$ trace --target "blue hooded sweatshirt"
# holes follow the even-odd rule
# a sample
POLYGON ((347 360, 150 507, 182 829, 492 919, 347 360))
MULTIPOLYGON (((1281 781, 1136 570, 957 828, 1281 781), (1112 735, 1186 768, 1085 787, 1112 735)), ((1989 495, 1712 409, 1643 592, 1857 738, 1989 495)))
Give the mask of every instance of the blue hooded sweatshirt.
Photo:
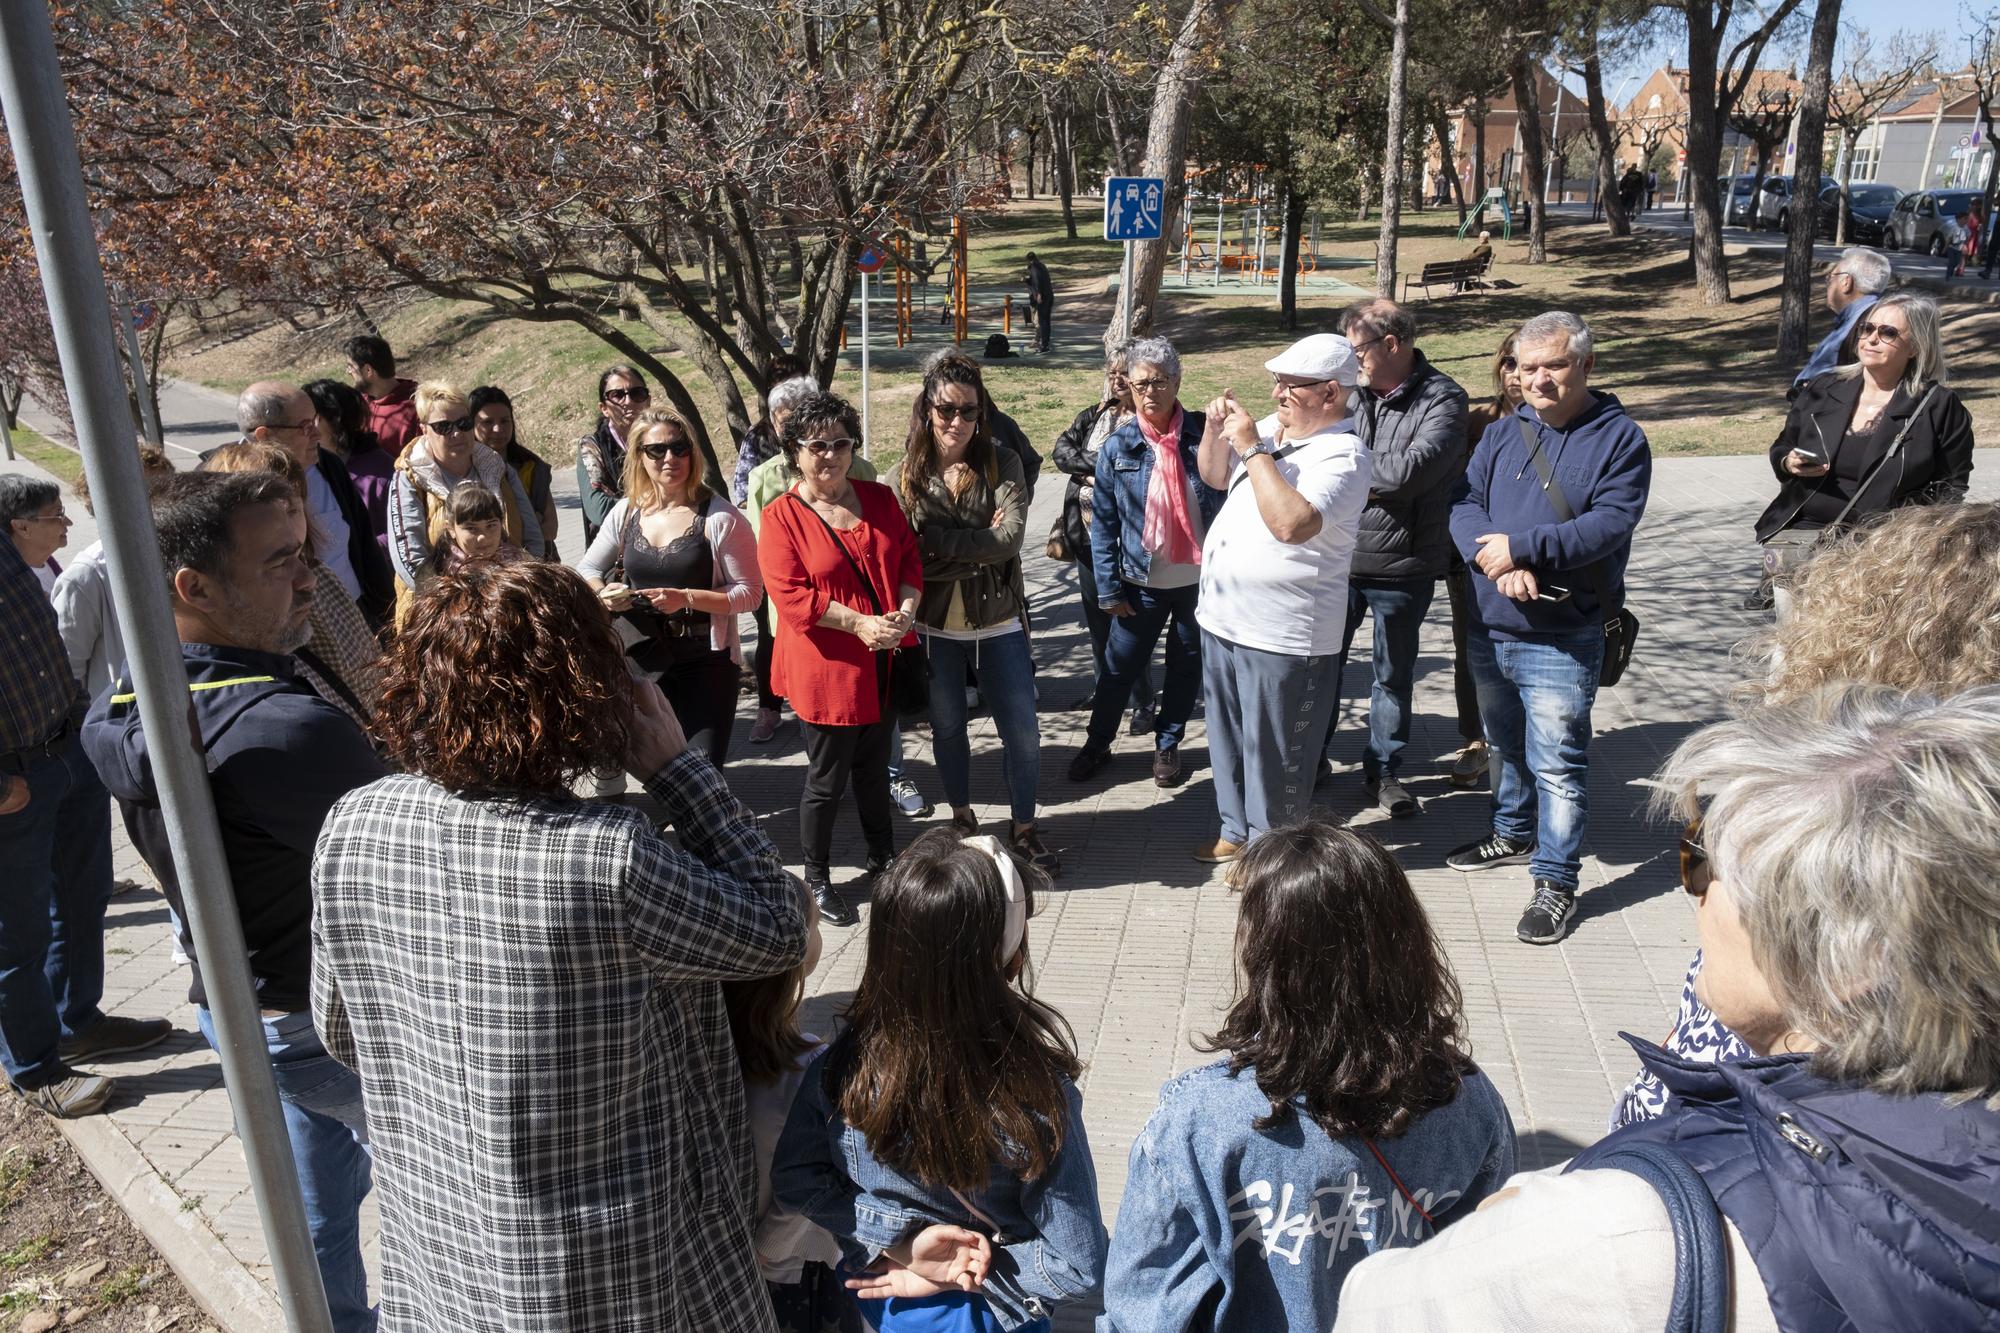
POLYGON ((1527 404, 1494 422, 1483 434, 1454 496, 1450 520, 1451 539, 1472 568, 1476 618, 1494 640, 1569 639, 1603 623, 1605 598, 1589 577, 1590 566, 1602 560, 1609 569, 1614 602, 1621 604, 1632 535, 1642 518, 1650 489, 1651 459, 1646 437, 1612 393, 1593 392, 1593 401, 1563 430, 1545 426, 1527 404), (1517 602, 1505 596, 1472 563, 1480 548, 1478 536, 1505 533, 1515 564, 1531 570, 1540 584, 1570 590, 1568 600, 1517 602), (1534 431, 1575 518, 1562 523, 1542 486, 1517 422, 1524 422, 1534 431))
MULTIPOLYGON (((345 793, 385 775, 386 769, 354 722, 295 677, 292 657, 233 647, 183 643, 193 721, 204 747, 215 806, 253 977, 262 1008, 300 1013, 308 1008, 310 982, 311 862, 319 831, 331 806, 345 793)), ((81 743, 99 775, 119 804, 130 836, 184 921, 187 912, 175 872, 146 735, 131 687, 122 675, 88 710, 81 743)), ((190 999, 199 1006, 207 1003, 198 957, 194 959, 190 999)))

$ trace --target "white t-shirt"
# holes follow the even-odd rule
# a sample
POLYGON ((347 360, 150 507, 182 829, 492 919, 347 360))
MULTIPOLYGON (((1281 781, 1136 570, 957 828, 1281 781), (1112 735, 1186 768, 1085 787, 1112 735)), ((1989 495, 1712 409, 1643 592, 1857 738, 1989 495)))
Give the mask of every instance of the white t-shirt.
MULTIPOLYGON (((1320 515, 1323 526, 1309 542, 1281 543, 1267 528, 1242 460, 1232 455, 1227 498, 1204 541, 1197 619, 1203 630, 1244 646, 1286 655, 1321 656, 1338 653, 1344 633, 1349 570, 1371 477, 1371 455, 1347 420, 1311 437, 1287 443, 1275 461, 1282 475, 1320 515)), ((1274 414, 1257 424, 1261 439, 1275 440, 1279 427, 1274 414)))

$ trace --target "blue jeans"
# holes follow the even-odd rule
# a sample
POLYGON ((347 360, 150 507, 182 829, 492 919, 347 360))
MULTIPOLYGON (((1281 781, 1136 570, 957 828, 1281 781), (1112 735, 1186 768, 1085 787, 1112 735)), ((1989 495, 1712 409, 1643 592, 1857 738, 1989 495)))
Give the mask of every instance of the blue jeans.
MULTIPOLYGON (((1106 675, 1106 649, 1113 618, 1103 611, 1098 602, 1094 568, 1086 546, 1084 553, 1077 562, 1078 578, 1087 630, 1092 646, 1093 668, 1093 691, 1100 687, 1106 675)), ((1157 701, 1149 663, 1135 678, 1131 698, 1136 707, 1152 709, 1157 701)))
POLYGON ((1587 779, 1591 716, 1604 650, 1602 631, 1594 628, 1575 637, 1534 642, 1493 639, 1477 624, 1468 636, 1468 655, 1477 686, 1494 780, 1492 831, 1510 839, 1537 843, 1530 865, 1531 874, 1574 891, 1579 886, 1580 852, 1588 817, 1587 779))
MULTIPOLYGON (((1373 678, 1369 717, 1369 737, 1362 756, 1363 777, 1371 781, 1397 774, 1411 729, 1411 704, 1420 633, 1435 592, 1435 579, 1423 578, 1349 585, 1346 626, 1339 658, 1342 673, 1354 635, 1370 611, 1375 619, 1372 650, 1373 678)), ((1330 759, 1334 728, 1329 728, 1326 757, 1330 759)))
POLYGON ((1165 656, 1165 684, 1161 690, 1155 730, 1157 749, 1175 748, 1181 741, 1201 685, 1201 633, 1195 618, 1199 584, 1173 589, 1155 589, 1124 582, 1121 596, 1134 613, 1113 618, 1106 647, 1106 672, 1099 680, 1086 743, 1096 749, 1109 749, 1134 684, 1148 665, 1162 630, 1172 625, 1165 656))
POLYGON ((57 1046, 63 1035, 77 1035, 100 1021, 104 974, 103 925, 111 888, 110 798, 74 735, 57 745, 53 754, 30 758, 23 773, 31 794, 25 808, 0 818, 0 1062, 16 1086, 32 1089, 55 1081, 61 1069, 57 1046))
POLYGON ((995 722, 1003 748, 1003 767, 1013 821, 1020 825, 1034 822, 1039 768, 1040 737, 1034 695, 1033 665, 1025 632, 1014 632, 970 643, 927 634, 925 640, 932 677, 931 706, 933 752, 947 802, 954 808, 969 806, 970 759, 965 686, 968 665, 977 666, 982 697, 995 722))
MULTIPOLYGON (((373 1333, 377 1313, 369 1306, 358 1232, 359 1206, 373 1185, 360 1078, 326 1052, 307 1011, 263 1018, 263 1027, 334 1329, 339 1333, 373 1333)), ((196 1020, 210 1046, 218 1046, 210 1010, 198 1006, 196 1020)))

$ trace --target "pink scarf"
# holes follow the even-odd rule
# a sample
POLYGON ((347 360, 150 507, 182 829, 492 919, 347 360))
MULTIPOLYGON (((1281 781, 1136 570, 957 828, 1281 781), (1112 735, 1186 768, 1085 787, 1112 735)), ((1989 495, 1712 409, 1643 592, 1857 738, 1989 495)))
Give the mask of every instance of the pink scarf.
POLYGON ((1142 535, 1145 548, 1175 563, 1200 565, 1201 549, 1188 504, 1188 483, 1178 447, 1185 413, 1178 404, 1166 431, 1157 433, 1143 415, 1136 417, 1143 437, 1154 453, 1154 463, 1146 498, 1142 535))

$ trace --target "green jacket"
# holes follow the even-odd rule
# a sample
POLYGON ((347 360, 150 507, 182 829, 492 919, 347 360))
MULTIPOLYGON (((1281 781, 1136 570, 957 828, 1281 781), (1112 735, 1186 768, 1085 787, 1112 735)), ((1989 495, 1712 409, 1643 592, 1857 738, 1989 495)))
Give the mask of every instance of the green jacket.
POLYGON ((1021 552, 1029 504, 1021 462, 1010 450, 994 449, 998 485, 978 476, 962 496, 954 497, 944 483, 935 477, 914 501, 898 485, 897 494, 918 537, 925 579, 923 596, 915 616, 920 625, 934 628, 943 626, 954 587, 961 589, 966 617, 975 627, 986 628, 1018 619, 1024 604, 1021 552), (993 516, 1004 510, 1004 518, 996 527, 993 516))
MULTIPOLYGON (((798 473, 792 469, 786 456, 781 452, 753 468, 747 479, 744 511, 754 532, 760 532, 761 511, 768 503, 792 487, 799 479, 798 473)), ((869 460, 858 455, 852 459, 848 475, 850 480, 877 481, 877 471, 869 460)))

